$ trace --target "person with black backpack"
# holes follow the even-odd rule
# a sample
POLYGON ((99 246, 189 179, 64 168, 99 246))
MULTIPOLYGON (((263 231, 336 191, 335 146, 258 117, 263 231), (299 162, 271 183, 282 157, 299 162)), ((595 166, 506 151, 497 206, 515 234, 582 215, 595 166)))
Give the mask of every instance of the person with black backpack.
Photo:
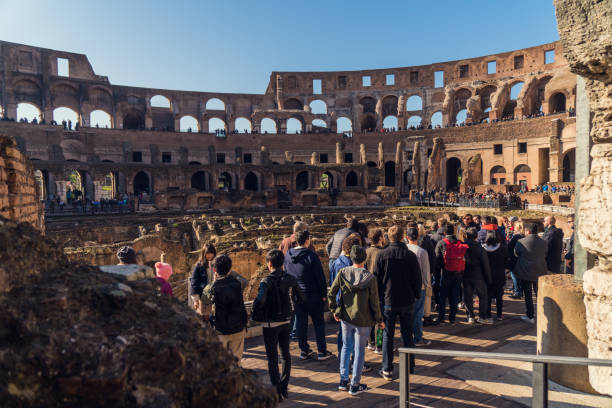
POLYGON ((291 360, 289 343, 290 329, 290 320, 293 313, 292 305, 302 303, 304 296, 295 278, 283 271, 284 257, 282 251, 275 249, 268 252, 266 260, 270 274, 261 280, 257 296, 253 303, 252 320, 263 323, 263 332, 264 342, 268 363, 268 369, 271 382, 276 388, 280 400, 288 398, 288 386, 291 368, 291 360), (281 356, 282 376, 279 372, 278 364, 279 360, 278 351, 279 346, 281 350, 281 356))
POLYGON ((204 290, 203 299, 212 305, 213 312, 210 320, 212 325, 218 333, 221 343, 227 348, 240 360, 242 357, 244 346, 245 330, 247 322, 247 316, 242 293, 242 287, 240 281, 230 273, 232 262, 230 257, 226 255, 220 255, 215 257, 212 263, 212 267, 214 274, 214 282, 208 284, 204 290))

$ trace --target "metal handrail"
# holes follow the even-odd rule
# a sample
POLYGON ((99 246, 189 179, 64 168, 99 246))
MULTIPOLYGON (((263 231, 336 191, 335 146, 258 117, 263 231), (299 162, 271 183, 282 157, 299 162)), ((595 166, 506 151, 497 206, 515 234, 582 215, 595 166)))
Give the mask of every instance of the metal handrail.
POLYGON ((500 360, 530 362, 533 364, 532 370, 533 374, 532 379, 532 407, 541 408, 548 408, 548 364, 587 365, 612 367, 612 360, 602 359, 592 359, 579 357, 541 355, 531 355, 508 353, 482 352, 426 349, 406 348, 399 348, 400 366, 400 407, 408 407, 410 394, 409 389, 410 384, 409 377, 411 373, 414 373, 414 355, 422 355, 456 357, 478 358, 492 360, 500 360))

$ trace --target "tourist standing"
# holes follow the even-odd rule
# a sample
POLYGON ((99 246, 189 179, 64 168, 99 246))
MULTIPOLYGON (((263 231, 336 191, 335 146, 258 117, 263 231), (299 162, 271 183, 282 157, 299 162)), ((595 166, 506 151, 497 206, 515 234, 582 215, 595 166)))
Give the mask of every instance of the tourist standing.
POLYGON ((495 298, 497 320, 503 320, 503 294, 506 281, 505 266, 508 253, 507 246, 502 244, 499 240, 498 234, 494 231, 488 231, 483 245, 488 257, 491 273, 491 280, 488 289, 487 316, 491 321, 491 309, 492 299, 495 298))
POLYGON ((573 231, 569 240, 567 250, 564 257, 565 263, 565 274, 574 274, 574 234, 575 236, 574 227, 574 216, 568 216, 568 227, 573 231))
POLYGON ((217 253, 213 243, 208 243, 201 249, 199 258, 194 266, 189 280, 188 299, 189 305, 195 309, 199 314, 203 313, 201 306, 202 306, 201 299, 203 291, 207 284, 212 282, 214 279, 214 273, 212 270, 211 263, 217 253))
POLYGON ((521 316, 521 319, 530 323, 535 323, 534 314, 534 309, 532 293, 534 291, 537 297, 537 281, 539 277, 547 274, 548 272, 546 261, 547 249, 547 242, 538 236, 538 226, 534 222, 526 225, 525 231, 527 236, 519 240, 516 244, 514 250, 517 260, 514 271, 517 278, 520 279, 526 306, 526 316, 521 316))
POLYGON ((471 227, 466 230, 466 238, 465 243, 468 247, 465 255, 466 263, 465 271, 463 278, 464 301, 468 316, 468 323, 472 324, 477 321, 474 310, 473 303, 473 297, 475 293, 478 295, 479 307, 479 321, 484 324, 491 323, 489 314, 487 313, 488 295, 488 287, 491 282, 491 277, 489 260, 485 251, 481 245, 476 240, 478 231, 475 227, 471 227))
POLYGON ((461 284, 465 267, 465 260, 464 256, 468 248, 467 245, 459 241, 454 234, 454 226, 449 223, 446 227, 446 234, 444 238, 438 242, 435 250, 437 263, 436 272, 440 272, 441 276, 440 293, 440 301, 438 315, 438 321, 443 324, 445 316, 446 301, 449 300, 449 322, 454 325, 458 306, 461 284))
POLYGON ((169 296, 173 295, 172 287, 169 282, 169 279, 173 272, 172 266, 168 263, 165 262, 166 254, 162 252, 160 262, 155 263, 156 277, 160 285, 160 289, 162 294, 169 296))
POLYGON ((327 243, 325 248, 326 252, 329 257, 329 268, 330 270, 333 263, 340 255, 342 243, 346 237, 353 233, 359 233, 359 223, 356 218, 351 218, 347 220, 346 227, 336 231, 332 237, 327 243))
POLYGON ((418 222, 417 226, 419 234, 418 245, 427 252, 429 261, 431 285, 426 290, 426 297, 424 307, 424 320, 423 325, 428 326, 437 324, 437 320, 433 316, 431 312, 432 308, 433 286, 433 280, 435 261, 435 247, 431 238, 426 232, 423 222, 418 222))
POLYGON ((419 298, 415 301, 413 325, 412 328, 415 346, 429 345, 432 343, 423 337, 423 322, 424 308, 426 300, 426 292, 428 288, 431 288, 431 276, 429 262, 429 258, 427 252, 418 245, 418 237, 419 233, 417 228, 408 228, 406 235, 408 241, 407 248, 416 255, 420 268, 422 281, 421 294, 419 298))
POLYGON ((253 303, 253 311, 252 316, 254 321, 261 322, 271 384, 275 387, 280 400, 288 398, 288 386, 291 369, 291 360, 289 344, 290 326, 290 319, 293 314, 292 305, 300 304, 303 300, 303 295, 295 278, 283 271, 284 256, 281 250, 270 250, 266 256, 267 267, 270 272, 260 283, 257 296, 253 303), (280 375, 278 364, 279 360, 278 351, 279 347, 281 352, 280 360, 282 373, 280 375))
MULTIPOLYGON (((402 339, 405 347, 414 347, 414 340, 412 334, 413 315, 415 299, 419 298, 421 294, 422 281, 420 269, 417 257, 410 251, 402 241, 404 236, 402 227, 395 225, 388 230, 390 244, 379 252, 376 261, 376 271, 385 327, 383 334, 383 364, 379 374, 388 381, 392 381, 393 365, 393 342, 396 320, 399 320, 402 339)), ((411 358, 410 365, 412 372, 414 369, 414 358, 411 358)))
POLYGON ((132 247, 126 246, 122 246, 118 251, 116 255, 119 261, 119 265, 123 265, 138 264, 136 253, 132 247))
POLYGON ((317 360, 325 360, 331 357, 331 353, 326 349, 325 334, 324 308, 327 297, 327 287, 323 270, 320 260, 317 254, 308 248, 310 244, 310 231, 300 231, 296 236, 297 247, 289 249, 284 261, 285 271, 296 279, 300 288, 304 294, 304 302, 296 306, 296 321, 299 346, 301 350, 300 359, 304 360, 312 358, 314 354, 310 348, 307 337, 308 317, 310 316, 314 327, 318 353, 317 360))
MULTIPOLYGON (((296 240, 296 234, 301 231, 307 230, 308 226, 305 222, 297 221, 293 226, 293 233, 291 236, 284 238, 280 244, 278 249, 282 251, 285 256, 288 250, 296 246, 297 245, 296 240)), ((309 249, 315 251, 314 247, 311 242, 309 249)))
MULTIPOLYGON (((432 243, 434 247, 434 255, 435 253, 435 249, 438 243, 439 242, 444 239, 446 232, 446 227, 448 223, 447 219, 443 217, 439 217, 433 233, 430 235, 432 243)), ((441 301, 440 297, 441 279, 442 279, 440 269, 435 267, 432 277, 433 282, 432 283, 433 296, 435 301, 435 304, 439 312, 441 301)))
POLYGON ((544 231, 542 238, 547 242, 547 249, 546 262, 548 270, 556 274, 561 273, 561 259, 563 247, 563 230, 556 227, 556 220, 554 216, 548 216, 544 218, 543 226, 544 224, 544 231))
POLYGON ((329 307, 333 314, 335 319, 341 323, 343 343, 340 354, 340 377, 339 390, 347 390, 349 386, 350 355, 354 356, 351 382, 349 391, 351 395, 356 395, 366 390, 368 386, 360 382, 363 367, 365 360, 365 348, 371 328, 378 322, 383 329, 382 317, 379 305, 379 297, 376 277, 364 267, 367 255, 365 249, 356 245, 350 249, 350 255, 353 265, 340 270, 328 293, 329 307), (342 298, 337 302, 337 294, 342 298))
MULTIPOLYGON (((375 269, 376 261, 378 253, 385 247, 386 243, 383 230, 380 228, 372 228, 369 232, 369 238, 371 245, 366 250, 366 268, 377 277, 377 273, 375 269)), ((377 327, 373 326, 371 330, 370 337, 367 348, 378 354, 382 354, 382 348, 376 343, 376 337, 377 327)))
POLYGON ((214 274, 214 282, 208 284, 203 291, 202 301, 212 305, 211 323, 218 333, 221 343, 225 347, 240 361, 243 353, 245 332, 247 321, 247 316, 242 293, 243 288, 239 280, 230 274, 232 263, 231 257, 225 255, 219 255, 212 260, 212 267, 214 274))
POLYGON ((512 221, 512 236, 509 241, 508 246, 508 256, 507 261, 506 268, 510 270, 510 275, 513 282, 513 294, 510 296, 515 299, 519 299, 522 298, 522 288, 520 285, 520 279, 517 278, 514 272, 515 267, 517 260, 516 255, 514 251, 516 244, 519 240, 525 237, 524 232, 524 227, 522 221, 512 221))

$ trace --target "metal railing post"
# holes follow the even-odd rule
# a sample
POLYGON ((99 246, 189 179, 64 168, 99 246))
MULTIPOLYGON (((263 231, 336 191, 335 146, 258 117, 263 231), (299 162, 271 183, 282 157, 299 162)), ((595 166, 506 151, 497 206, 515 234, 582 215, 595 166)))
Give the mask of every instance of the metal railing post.
POLYGON ((548 408, 548 363, 540 363, 532 362, 532 407, 541 408, 548 408))
POLYGON ((410 391, 409 393, 410 383, 410 378, 409 380, 410 372, 410 363, 409 365, 410 354, 401 352, 399 356, 400 358, 399 372, 400 378, 400 402, 399 407, 402 408, 409 407, 410 391))

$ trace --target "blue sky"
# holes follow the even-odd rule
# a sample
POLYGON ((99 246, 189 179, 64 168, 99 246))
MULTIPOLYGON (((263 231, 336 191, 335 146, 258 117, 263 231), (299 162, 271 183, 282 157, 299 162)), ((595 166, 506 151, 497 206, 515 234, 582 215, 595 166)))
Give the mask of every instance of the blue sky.
POLYGON ((113 84, 200 91, 264 93, 271 71, 308 71, 351 70, 419 65, 497 53, 559 40, 552 0, 474 1, 363 1, 315 0, 295 2, 281 1, 161 1, 17 0, 0 0, 0 40, 87 54, 96 74, 107 75, 113 84))

